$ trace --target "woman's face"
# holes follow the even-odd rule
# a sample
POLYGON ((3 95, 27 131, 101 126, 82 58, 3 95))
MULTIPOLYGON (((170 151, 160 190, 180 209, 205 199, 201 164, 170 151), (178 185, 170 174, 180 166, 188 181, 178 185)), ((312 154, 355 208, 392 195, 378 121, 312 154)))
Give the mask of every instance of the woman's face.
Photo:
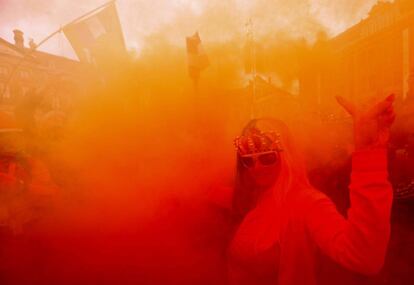
POLYGON ((274 185, 278 177, 280 170, 280 153, 276 151, 270 151, 266 152, 262 152, 240 156, 240 159, 243 166, 245 168, 246 174, 249 178, 257 187, 262 188, 268 188, 274 185))

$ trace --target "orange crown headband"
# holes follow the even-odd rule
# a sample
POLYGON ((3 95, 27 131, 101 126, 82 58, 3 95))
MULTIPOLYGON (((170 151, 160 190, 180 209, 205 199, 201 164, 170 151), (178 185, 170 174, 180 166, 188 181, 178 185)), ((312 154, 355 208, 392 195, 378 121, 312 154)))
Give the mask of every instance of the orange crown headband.
POLYGON ((256 130, 250 134, 241 136, 235 138, 234 144, 238 153, 242 155, 251 154, 262 152, 273 151, 278 151, 278 152, 282 151, 281 143, 280 138, 280 134, 274 131, 270 132, 261 132, 256 130))

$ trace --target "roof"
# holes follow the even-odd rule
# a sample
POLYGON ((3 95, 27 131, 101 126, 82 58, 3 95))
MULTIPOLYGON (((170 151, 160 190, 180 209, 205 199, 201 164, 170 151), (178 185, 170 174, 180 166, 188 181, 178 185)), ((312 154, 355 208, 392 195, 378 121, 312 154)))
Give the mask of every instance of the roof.
POLYGON ((0 37, 0 55, 4 55, 20 57, 24 57, 24 53, 14 45, 12 44, 0 37))
MULTIPOLYGON (((271 82, 267 80, 266 80, 261 76, 257 75, 255 78, 255 82, 257 91, 263 95, 261 96, 275 96, 289 98, 295 97, 292 94, 278 87, 271 82)), ((253 83, 251 80, 247 89, 252 88, 253 84, 253 83)))
POLYGON ((338 48, 343 48, 353 43, 355 43, 392 26, 404 17, 411 13, 414 7, 410 1, 404 0, 396 0, 395 3, 380 1, 372 7, 371 11, 368 13, 368 17, 331 39, 331 44, 338 48))
POLYGON ((23 50, 17 47, 13 44, 7 41, 0 37, 0 55, 14 56, 17 57, 22 58, 28 54, 30 54, 30 58, 40 63, 51 62, 52 60, 55 64, 70 65, 77 66, 81 62, 74 60, 65 57, 52 54, 40 51, 37 50, 33 51, 29 48, 24 48, 23 50))

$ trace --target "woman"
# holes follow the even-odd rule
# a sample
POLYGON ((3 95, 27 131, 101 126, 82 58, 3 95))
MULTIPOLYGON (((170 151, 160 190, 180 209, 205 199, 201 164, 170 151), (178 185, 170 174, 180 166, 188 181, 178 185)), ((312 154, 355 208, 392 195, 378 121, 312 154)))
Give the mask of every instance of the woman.
POLYGON ((392 188, 387 179, 387 165, 386 150, 389 134, 389 129, 395 117, 392 106, 395 96, 390 96, 368 110, 359 110, 343 98, 337 98, 339 103, 351 114, 354 120, 355 151, 352 158, 352 171, 350 187, 351 206, 346 218, 339 214, 330 199, 320 192, 312 188, 308 180, 303 162, 296 151, 287 127, 281 122, 271 119, 261 119, 250 122, 244 130, 242 136, 235 140, 237 152, 237 172, 232 209, 237 222, 237 228, 228 249, 229 284, 317 284, 315 272, 317 268, 316 255, 318 249, 344 267, 353 271, 368 275, 376 274, 381 268, 383 264, 390 232, 390 212, 392 201, 392 188))

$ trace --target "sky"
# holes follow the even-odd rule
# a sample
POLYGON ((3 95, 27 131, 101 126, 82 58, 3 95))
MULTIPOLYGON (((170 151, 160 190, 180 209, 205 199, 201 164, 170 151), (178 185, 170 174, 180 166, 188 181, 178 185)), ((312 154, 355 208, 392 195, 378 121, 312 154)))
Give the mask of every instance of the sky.
MULTIPOLYGON (((377 0, 272 0, 229 0, 225 1, 217 0, 117 0, 117 6, 127 45, 129 49, 139 52, 149 39, 155 36, 161 36, 178 45, 184 45, 184 37, 193 34, 197 29, 205 42, 225 41, 235 36, 243 36, 246 32, 245 24, 249 18, 253 19, 255 32, 258 36, 271 34, 276 31, 282 31, 287 33, 292 37, 303 37, 310 40, 322 29, 330 35, 337 34, 364 18, 377 0)), ((0 37, 13 42, 13 29, 17 28, 23 31, 27 42, 30 37, 37 43, 61 26, 79 16, 104 3, 104 0, 85 0, 81 1, 65 0, 0 0, 0 37)), ((58 34, 39 49, 60 55, 75 58, 73 51, 63 34, 58 34)))

